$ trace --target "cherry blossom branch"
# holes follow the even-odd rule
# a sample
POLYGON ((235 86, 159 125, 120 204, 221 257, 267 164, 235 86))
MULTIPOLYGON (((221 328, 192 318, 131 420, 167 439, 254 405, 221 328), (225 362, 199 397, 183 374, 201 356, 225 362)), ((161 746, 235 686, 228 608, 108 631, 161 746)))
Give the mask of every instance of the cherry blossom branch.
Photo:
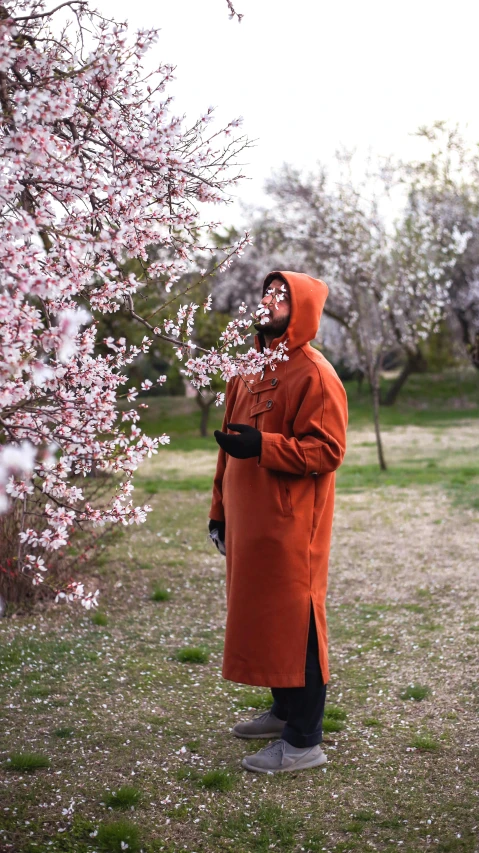
MULTIPOLYGON (((145 72, 142 59, 157 37, 156 30, 140 31, 130 41, 126 25, 108 21, 89 8, 87 0, 71 0, 46 12, 33 0, 27 16, 28 0, 13 0, 2 16, 2 68, 0 78, 2 176, 0 180, 0 438, 8 443, 0 447, 0 513, 16 512, 27 500, 33 524, 28 528, 24 513, 17 512, 20 545, 12 554, 19 567, 39 585, 73 530, 116 524, 142 524, 151 508, 128 501, 133 472, 170 440, 165 434, 151 438, 141 430, 138 410, 118 411, 119 398, 136 399, 138 389, 126 387, 131 363, 148 353, 155 337, 172 344, 191 381, 204 388, 218 372, 223 378, 261 371, 271 355, 242 350, 250 320, 234 319, 211 350, 194 344, 196 304, 182 305, 155 328, 135 305, 134 296, 165 284, 166 295, 190 276, 199 253, 215 251, 212 233, 219 223, 201 221, 202 203, 227 201, 226 191, 241 178, 236 157, 249 143, 233 133, 240 122, 234 120, 222 129, 208 129, 213 117, 210 110, 185 130, 183 120, 170 114, 172 98, 163 94, 172 79, 173 67, 161 64, 155 73, 145 72), (123 308, 151 334, 132 346, 124 339, 105 338, 106 354, 98 352, 96 315, 113 315, 123 308), (123 477, 105 504, 96 489, 91 500, 79 484, 95 469, 123 477), (55 14, 67 5, 75 11, 75 20, 57 28, 55 14), (132 258, 143 272, 124 272, 132 258), (154 261, 148 261, 151 246, 159 247, 154 261)), ((248 236, 225 250, 219 263, 173 296, 165 297, 153 314, 171 309, 173 301, 186 296, 220 269, 227 268, 248 240, 248 236)), ((71 580, 68 592, 57 593, 91 606, 92 598, 82 595, 81 584, 71 580)), ((152 381, 144 380, 141 390, 148 391, 152 381)))
POLYGON ((35 19, 48 17, 54 14, 55 12, 64 7, 67 6, 73 7, 74 5, 78 5, 81 7, 86 7, 86 0, 67 0, 67 1, 57 6, 53 9, 47 12, 31 14, 27 16, 12 17, 15 22, 26 20, 26 21, 30 21, 35 19))
POLYGON ((236 17, 239 23, 240 22, 244 16, 243 14, 238 14, 235 10, 231 1, 232 0, 226 0, 228 8, 230 12, 230 16, 229 14, 230 19, 236 17))

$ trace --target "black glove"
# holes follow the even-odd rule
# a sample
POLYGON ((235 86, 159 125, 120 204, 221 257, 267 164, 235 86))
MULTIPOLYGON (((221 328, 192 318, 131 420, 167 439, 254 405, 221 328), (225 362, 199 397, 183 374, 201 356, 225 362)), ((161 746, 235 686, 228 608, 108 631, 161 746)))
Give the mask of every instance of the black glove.
POLYGON ((226 424, 229 429, 241 434, 237 436, 233 436, 216 429, 214 433, 217 442, 225 452, 236 458, 243 459, 260 456, 261 452, 261 432, 255 428, 246 424, 226 424))
POLYGON ((221 521, 217 521, 210 518, 208 527, 210 532, 216 529, 218 531, 220 539, 224 542, 225 540, 225 522, 221 521))

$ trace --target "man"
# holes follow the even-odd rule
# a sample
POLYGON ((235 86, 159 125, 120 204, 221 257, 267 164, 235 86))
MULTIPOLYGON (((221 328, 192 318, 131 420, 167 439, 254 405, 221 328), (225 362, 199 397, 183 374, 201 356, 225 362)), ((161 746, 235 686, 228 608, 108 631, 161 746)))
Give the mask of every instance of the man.
POLYGON ((323 714, 329 671, 325 602, 334 499, 335 471, 343 460, 346 445, 347 401, 345 390, 332 365, 309 342, 316 336, 328 289, 324 282, 297 272, 271 272, 264 281, 262 305, 268 311, 266 324, 255 323, 257 351, 286 343, 288 358, 258 377, 235 377, 227 384, 226 409, 222 430, 214 433, 220 447, 214 483, 209 528, 226 546, 227 618, 222 676, 235 682, 271 687, 274 702, 270 710, 235 726, 231 733, 242 738, 279 738, 265 748, 243 759, 244 768, 258 772, 294 771, 323 764, 327 759, 321 748, 323 714))

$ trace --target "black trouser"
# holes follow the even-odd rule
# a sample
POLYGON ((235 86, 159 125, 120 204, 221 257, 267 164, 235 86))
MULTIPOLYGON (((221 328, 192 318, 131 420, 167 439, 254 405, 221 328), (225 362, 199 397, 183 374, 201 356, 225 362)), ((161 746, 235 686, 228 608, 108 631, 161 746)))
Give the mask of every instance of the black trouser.
POLYGON ((318 643, 313 608, 311 602, 310 620, 305 671, 305 687, 270 688, 274 699, 271 712, 281 720, 287 721, 282 733, 281 737, 295 747, 309 747, 318 744, 322 741, 322 725, 326 695, 326 686, 323 682, 319 661, 318 643))

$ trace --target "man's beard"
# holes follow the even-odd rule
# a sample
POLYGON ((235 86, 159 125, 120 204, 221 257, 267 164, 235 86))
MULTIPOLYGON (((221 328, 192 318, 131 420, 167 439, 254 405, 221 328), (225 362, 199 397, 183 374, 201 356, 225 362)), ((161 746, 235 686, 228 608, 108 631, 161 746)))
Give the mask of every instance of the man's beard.
POLYGON ((258 333, 262 333, 270 336, 279 337, 286 331, 289 324, 289 318, 285 319, 279 319, 273 318, 263 325, 259 322, 253 324, 258 333))

